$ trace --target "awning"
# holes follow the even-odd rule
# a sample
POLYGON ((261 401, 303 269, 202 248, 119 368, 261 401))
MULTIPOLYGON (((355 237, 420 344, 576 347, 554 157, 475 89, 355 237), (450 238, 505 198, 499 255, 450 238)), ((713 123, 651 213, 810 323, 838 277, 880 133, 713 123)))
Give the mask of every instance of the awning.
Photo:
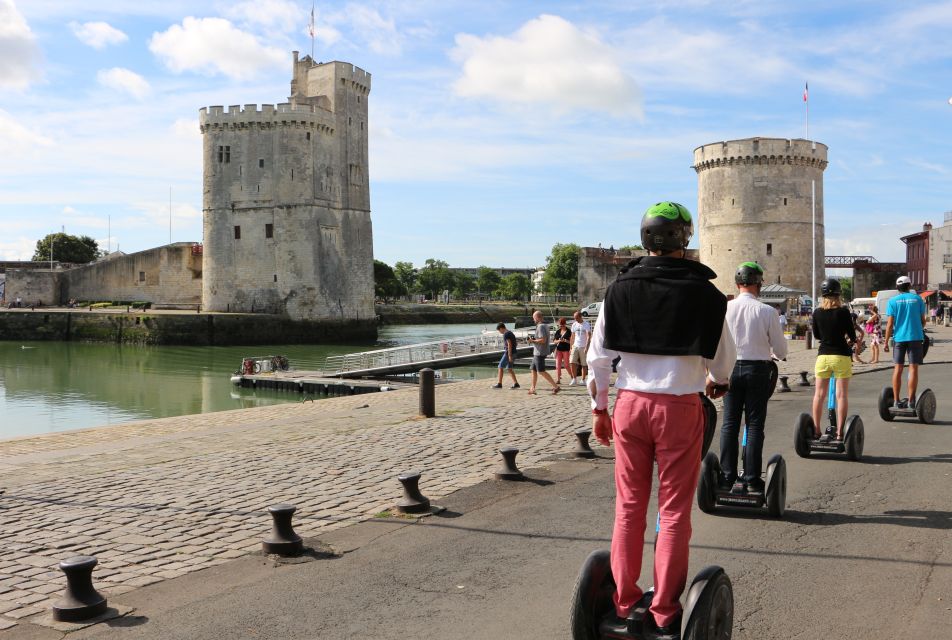
POLYGON ((936 292, 934 291, 924 291, 919 294, 924 300, 928 298, 936 292))
POLYGON ((941 290, 941 293, 948 298, 952 299, 952 290, 941 290))

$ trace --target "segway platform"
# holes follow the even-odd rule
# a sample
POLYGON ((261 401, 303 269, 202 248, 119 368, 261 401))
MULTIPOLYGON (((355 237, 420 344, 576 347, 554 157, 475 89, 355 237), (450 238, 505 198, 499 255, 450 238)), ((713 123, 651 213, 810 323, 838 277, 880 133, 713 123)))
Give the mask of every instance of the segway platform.
MULTIPOLYGON (((648 590, 630 613, 628 629, 616 626, 613 599, 615 584, 611 571, 609 550, 599 550, 590 554, 583 565, 576 583, 572 599, 571 622, 573 640, 600 640, 610 638, 620 640, 644 640, 649 607, 653 596, 653 589, 648 590)), ((689 588, 683 613, 681 634, 682 640, 730 640, 732 635, 733 613, 733 592, 731 582, 722 568, 717 566, 707 566, 696 575, 689 588)))
POLYGON ((744 494, 735 494, 729 489, 719 487, 718 480, 721 474, 721 469, 718 457, 712 452, 708 452, 702 463, 697 490, 697 500, 699 508, 705 513, 713 513, 718 506, 760 509, 765 508, 772 517, 782 517, 785 511, 786 487, 786 465, 782 456, 776 453, 768 460, 764 477, 765 488, 763 493, 751 492, 744 494))
POLYGON ((852 415, 848 417, 844 425, 844 439, 829 438, 819 439, 815 438, 814 422, 812 416, 802 412, 797 420, 794 443, 796 452, 800 457, 807 458, 813 453, 821 453, 846 454, 847 458, 854 461, 861 460, 863 452, 865 438, 863 420, 857 415, 852 415))
POLYGON ((892 387, 887 386, 882 389, 878 405, 880 417, 885 421, 890 422, 896 417, 905 417, 917 419, 924 424, 930 424, 934 421, 936 410, 936 400, 934 392, 928 388, 919 393, 913 406, 904 409, 896 407, 894 395, 892 387))

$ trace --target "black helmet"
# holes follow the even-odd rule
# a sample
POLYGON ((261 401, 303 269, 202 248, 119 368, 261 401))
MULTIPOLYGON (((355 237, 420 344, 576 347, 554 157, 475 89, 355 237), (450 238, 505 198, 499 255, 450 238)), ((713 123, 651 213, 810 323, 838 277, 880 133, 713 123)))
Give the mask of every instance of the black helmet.
POLYGON ((839 280, 835 278, 826 278, 821 285, 821 296, 836 296, 841 295, 841 284, 839 280))
POLYGON ((642 244, 645 250, 664 252, 685 249, 693 234, 693 223, 691 215, 687 208, 677 203, 665 201, 655 204, 646 211, 642 219, 640 232, 642 244))
POLYGON ((763 269, 757 262, 749 261, 739 265, 735 274, 735 283, 739 285, 755 285, 763 283, 763 269))

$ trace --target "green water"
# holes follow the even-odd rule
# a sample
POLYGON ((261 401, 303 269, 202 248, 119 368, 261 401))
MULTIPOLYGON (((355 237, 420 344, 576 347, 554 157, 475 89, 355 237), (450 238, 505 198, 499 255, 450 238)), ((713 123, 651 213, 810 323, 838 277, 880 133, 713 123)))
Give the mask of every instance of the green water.
MULTIPOLYGON (((319 370, 326 356, 476 334, 490 325, 461 325, 414 325, 383 327, 376 346, 334 345, 273 345, 249 347, 141 347, 122 345, 61 342, 0 342, 0 439, 122 423, 137 420, 270 405, 298 401, 297 393, 244 389, 232 385, 228 378, 239 367, 242 357, 275 354, 287 355, 293 368, 300 370, 319 370)), ((442 371, 444 378, 487 378, 495 375, 491 366, 442 371)))

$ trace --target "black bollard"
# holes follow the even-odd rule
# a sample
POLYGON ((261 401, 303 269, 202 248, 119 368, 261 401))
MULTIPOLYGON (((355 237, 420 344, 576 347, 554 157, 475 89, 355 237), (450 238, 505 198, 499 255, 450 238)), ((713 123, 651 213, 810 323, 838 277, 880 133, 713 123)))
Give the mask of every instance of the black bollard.
POLYGON ((507 447, 500 449, 503 459, 502 465, 494 475, 497 479, 506 480, 520 480, 524 478, 523 473, 516 467, 515 459, 520 449, 512 447, 507 447))
POLYGON ((419 371, 419 415, 430 418, 435 416, 435 374, 433 370, 429 368, 425 368, 419 371))
POLYGON ((303 551, 303 542, 301 537, 294 532, 292 524, 292 517, 296 510, 295 505, 283 504, 268 506, 268 512, 272 515, 273 525, 270 537, 265 539, 262 543, 262 548, 265 553, 283 556, 299 556, 303 551))
POLYGON ((779 392, 790 392, 792 391, 788 384, 788 380, 789 376, 783 375, 785 376, 779 376, 780 386, 779 392))
POLYGON ((813 335, 811 329, 807 329, 805 334, 806 344, 806 349, 810 351, 813 347, 813 335))
POLYGON ((61 599, 53 604, 53 619, 62 622, 80 622, 103 614, 107 609, 107 600, 94 589, 92 582, 92 572, 98 561, 95 557, 87 556, 78 556, 59 562, 59 568, 66 574, 67 584, 66 589, 61 599))
POLYGON ((797 384, 802 387, 807 387, 811 386, 811 385, 808 379, 808 371, 800 371, 799 373, 801 380, 797 384))
POLYGON ((591 428, 580 428, 574 432, 578 442, 576 447, 572 452, 574 457, 579 458, 595 458, 595 453, 588 442, 592 433, 591 428))
POLYGON ((421 494, 419 487, 419 481, 421 477, 421 472, 414 471, 404 473, 398 476, 398 480, 403 484, 404 496, 396 505, 399 512, 412 514, 421 513, 427 513, 430 509, 430 500, 421 494))

